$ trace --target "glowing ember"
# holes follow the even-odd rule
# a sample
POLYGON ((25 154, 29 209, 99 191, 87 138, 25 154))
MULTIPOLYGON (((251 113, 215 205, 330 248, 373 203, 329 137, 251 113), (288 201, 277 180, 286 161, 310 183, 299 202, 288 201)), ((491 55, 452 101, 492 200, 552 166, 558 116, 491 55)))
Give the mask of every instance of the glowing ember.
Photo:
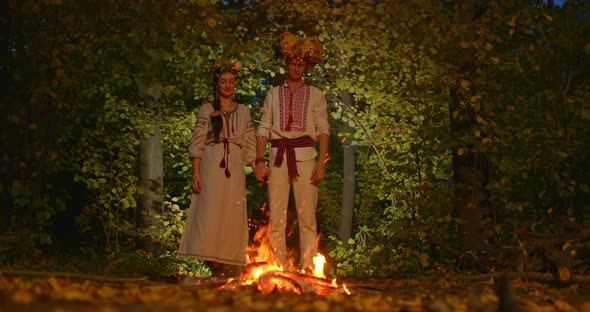
POLYGON ((314 265, 313 276, 299 271, 286 269, 277 263, 267 238, 267 227, 259 229, 254 238, 255 246, 249 248, 248 264, 238 277, 234 279, 230 279, 219 289, 232 290, 238 291, 242 287, 251 285, 255 285, 259 291, 265 294, 273 292, 302 294, 305 293, 313 293, 323 295, 336 292, 350 294, 350 292, 344 284, 339 285, 335 279, 331 281, 325 278, 324 267, 326 260, 324 256, 318 253, 313 259, 314 265))

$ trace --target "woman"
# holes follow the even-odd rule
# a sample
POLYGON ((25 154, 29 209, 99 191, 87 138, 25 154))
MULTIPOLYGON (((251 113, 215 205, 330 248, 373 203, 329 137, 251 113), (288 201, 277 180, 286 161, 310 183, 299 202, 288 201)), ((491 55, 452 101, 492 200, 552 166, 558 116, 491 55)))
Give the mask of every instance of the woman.
POLYGON ((244 105, 236 103, 233 99, 237 76, 241 66, 238 62, 215 65, 212 70, 214 82, 214 101, 204 105, 200 108, 190 144, 188 149, 193 168, 191 205, 179 247, 179 257, 187 257, 204 260, 211 269, 213 276, 224 276, 232 267, 245 265, 248 240, 248 231, 244 164, 254 165, 256 141, 249 109, 244 105))

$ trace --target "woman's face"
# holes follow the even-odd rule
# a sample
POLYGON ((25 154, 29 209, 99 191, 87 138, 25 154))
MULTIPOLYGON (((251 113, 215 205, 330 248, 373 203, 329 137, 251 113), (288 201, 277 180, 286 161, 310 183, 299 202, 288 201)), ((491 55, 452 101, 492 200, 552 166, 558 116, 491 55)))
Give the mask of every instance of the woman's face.
POLYGON ((220 76, 217 81, 217 85, 219 93, 219 96, 224 98, 228 98, 232 97, 236 84, 236 75, 230 72, 225 72, 220 75, 220 76))

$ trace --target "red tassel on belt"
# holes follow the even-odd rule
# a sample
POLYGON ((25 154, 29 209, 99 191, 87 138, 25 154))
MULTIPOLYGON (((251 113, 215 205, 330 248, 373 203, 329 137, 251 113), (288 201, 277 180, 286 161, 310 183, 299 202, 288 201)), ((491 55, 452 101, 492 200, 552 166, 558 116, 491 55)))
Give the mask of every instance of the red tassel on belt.
POLYGON ((221 168, 225 168, 225 176, 230 178, 231 174, 229 170, 229 163, 228 165, 229 160, 229 158, 228 160, 230 150, 229 146, 229 142, 227 138, 225 138, 223 139, 224 149, 224 154, 219 166, 221 168))

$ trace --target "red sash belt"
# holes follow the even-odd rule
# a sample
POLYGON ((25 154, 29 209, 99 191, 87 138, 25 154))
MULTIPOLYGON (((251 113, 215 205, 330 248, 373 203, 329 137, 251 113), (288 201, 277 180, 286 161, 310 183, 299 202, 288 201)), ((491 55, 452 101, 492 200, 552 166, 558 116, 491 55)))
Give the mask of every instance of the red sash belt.
POLYGON ((272 140, 271 147, 277 147, 277 152, 274 164, 275 167, 281 167, 283 160, 283 155, 286 154, 287 163, 289 178, 292 179, 300 175, 297 171, 295 151, 294 148, 305 147, 314 147, 314 142, 312 138, 308 136, 298 138, 290 139, 280 139, 272 140))

